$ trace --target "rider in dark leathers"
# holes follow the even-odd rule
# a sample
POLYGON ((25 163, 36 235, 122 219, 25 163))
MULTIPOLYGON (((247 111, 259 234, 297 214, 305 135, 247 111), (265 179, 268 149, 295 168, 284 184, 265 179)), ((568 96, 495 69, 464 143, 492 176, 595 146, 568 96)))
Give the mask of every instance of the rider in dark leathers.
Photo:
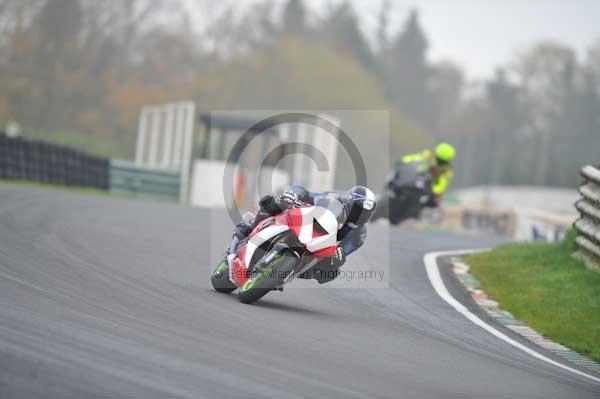
POLYGON ((291 187, 282 194, 276 197, 269 195, 262 197, 259 203, 259 209, 252 221, 244 221, 237 225, 234 234, 234 239, 230 248, 229 253, 234 252, 238 242, 246 238, 259 223, 269 217, 276 215, 300 202, 313 205, 323 198, 339 200, 344 209, 344 223, 338 230, 337 238, 338 244, 335 258, 325 259, 321 261, 311 269, 297 276, 306 279, 315 278, 321 285, 338 277, 340 267, 345 263, 346 257, 363 245, 367 235, 366 224, 374 213, 376 205, 374 193, 366 187, 358 186, 352 188, 345 194, 331 192, 317 193, 308 191, 305 187, 297 185, 291 187))

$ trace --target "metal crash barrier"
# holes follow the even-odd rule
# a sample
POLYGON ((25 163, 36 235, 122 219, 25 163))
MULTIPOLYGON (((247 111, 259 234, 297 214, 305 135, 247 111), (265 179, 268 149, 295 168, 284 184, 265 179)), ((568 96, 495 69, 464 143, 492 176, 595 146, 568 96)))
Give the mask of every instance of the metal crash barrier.
POLYGON ((110 160, 110 193, 118 195, 123 195, 129 197, 139 197, 157 199, 169 201, 178 201, 180 197, 180 191, 181 179, 180 172, 176 171, 140 166, 132 162, 120 160, 110 160))
POLYGON ((589 165, 581 168, 581 174, 584 180, 579 189, 582 198, 576 202, 575 206, 580 214, 580 218, 573 224, 578 234, 576 241, 577 250, 574 255, 584 260, 588 268, 600 268, 600 166, 593 166, 589 165))

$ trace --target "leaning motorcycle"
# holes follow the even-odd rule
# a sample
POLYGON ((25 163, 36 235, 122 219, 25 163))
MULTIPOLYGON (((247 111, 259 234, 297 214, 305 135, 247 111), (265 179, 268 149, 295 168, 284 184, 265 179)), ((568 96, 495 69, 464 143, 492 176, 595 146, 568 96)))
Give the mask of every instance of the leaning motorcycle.
POLYGON ((336 253, 338 228, 343 216, 343 208, 339 201, 325 198, 312 205, 301 203, 263 221, 252 231, 248 237, 238 244, 231 260, 224 258, 213 272, 211 279, 212 285, 217 292, 230 293, 237 289, 240 301, 244 303, 252 303, 274 290, 282 290, 284 285, 289 284, 295 277, 312 268, 321 259, 334 257, 336 253))
POLYGON ((431 177, 426 174, 418 173, 412 165, 399 165, 388 180, 384 192, 377 201, 379 205, 376 210, 373 220, 380 218, 388 218, 391 224, 396 225, 408 219, 418 219, 423 209, 432 200, 432 192, 429 190, 431 177))

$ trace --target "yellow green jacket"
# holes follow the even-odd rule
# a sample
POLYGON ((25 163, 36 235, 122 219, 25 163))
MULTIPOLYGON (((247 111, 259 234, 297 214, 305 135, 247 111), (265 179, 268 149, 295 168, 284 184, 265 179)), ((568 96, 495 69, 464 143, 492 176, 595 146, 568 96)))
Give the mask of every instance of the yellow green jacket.
POLYGON ((442 195, 448 187, 453 175, 452 169, 449 165, 439 166, 436 161, 434 153, 430 150, 425 150, 425 151, 406 155, 402 157, 402 162, 406 164, 412 164, 417 168, 417 172, 424 174, 430 173, 432 177, 431 184, 431 190, 438 197, 442 195))

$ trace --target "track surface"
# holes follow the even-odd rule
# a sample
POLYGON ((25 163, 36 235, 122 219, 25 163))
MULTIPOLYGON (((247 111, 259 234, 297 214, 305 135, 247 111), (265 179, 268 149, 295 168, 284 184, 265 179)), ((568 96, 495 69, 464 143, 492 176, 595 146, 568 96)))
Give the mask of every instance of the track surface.
MULTIPOLYGON (((208 275, 218 249, 222 247, 230 227, 224 222, 212 225, 213 239, 208 238, 208 211, 157 203, 131 201, 0 185, 0 398, 290 398, 315 397, 366 398, 599 398, 600 385, 538 361, 502 342, 469 322, 437 297, 426 276, 421 256, 427 251, 491 245, 494 240, 394 229, 391 238, 390 289, 288 289, 283 293, 272 293, 254 306, 241 305, 235 296, 218 294, 211 290, 208 275)), ((383 228, 373 225, 364 253, 377 259, 376 244, 383 228)))

